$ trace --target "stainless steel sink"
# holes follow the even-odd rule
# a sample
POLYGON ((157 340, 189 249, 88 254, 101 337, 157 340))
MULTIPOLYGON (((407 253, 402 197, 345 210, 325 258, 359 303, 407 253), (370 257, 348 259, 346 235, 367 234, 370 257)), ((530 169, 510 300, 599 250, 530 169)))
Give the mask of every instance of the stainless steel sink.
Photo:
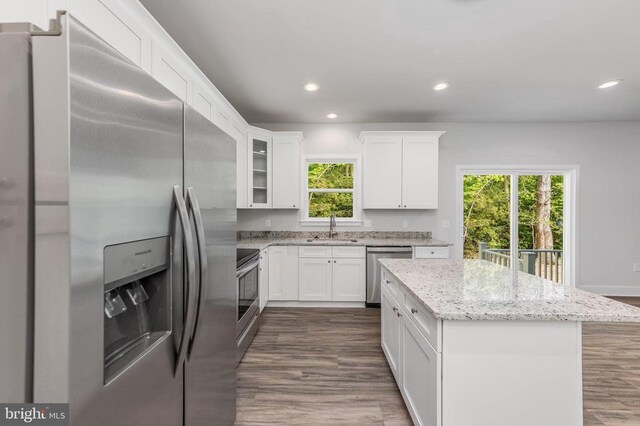
POLYGON ((330 241, 337 242, 352 242, 354 243, 359 241, 357 239, 353 239, 325 238, 311 238, 306 240, 308 241, 306 242, 332 242, 330 241))

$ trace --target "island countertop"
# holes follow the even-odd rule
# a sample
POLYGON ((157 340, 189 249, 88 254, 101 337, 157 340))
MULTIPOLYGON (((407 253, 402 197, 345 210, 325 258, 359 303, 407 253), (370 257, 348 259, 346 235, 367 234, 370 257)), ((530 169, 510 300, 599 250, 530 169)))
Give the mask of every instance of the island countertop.
POLYGON ((640 308, 635 307, 588 292, 560 284, 522 272, 517 272, 515 278, 511 269, 483 260, 380 259, 381 263, 392 276, 405 288, 419 300, 421 304, 438 318, 444 320, 541 320, 564 321, 630 322, 640 322, 640 308))

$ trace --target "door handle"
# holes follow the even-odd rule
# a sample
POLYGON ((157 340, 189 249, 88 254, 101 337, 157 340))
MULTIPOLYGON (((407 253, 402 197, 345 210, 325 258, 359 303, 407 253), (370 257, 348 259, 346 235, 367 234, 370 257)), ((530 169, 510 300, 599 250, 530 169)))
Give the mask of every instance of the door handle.
POLYGON ((187 285, 183 286, 187 292, 187 300, 186 313, 174 371, 174 376, 177 374, 185 359, 188 347, 189 339, 188 330, 191 330, 192 325, 195 313, 193 309, 196 301, 196 294, 194 286, 195 278, 195 263, 193 237, 186 207, 180 186, 175 185, 173 189, 174 191, 174 199, 183 235, 183 244, 186 256, 187 276, 187 285))
POLYGON ((206 246, 206 242, 202 217, 197 197, 193 187, 187 188, 187 206, 193 212, 196 235, 200 270, 198 291, 197 295, 198 299, 192 330, 190 334, 191 337, 188 352, 189 357, 190 355, 198 332, 202 314, 206 300, 206 296, 208 272, 206 246))

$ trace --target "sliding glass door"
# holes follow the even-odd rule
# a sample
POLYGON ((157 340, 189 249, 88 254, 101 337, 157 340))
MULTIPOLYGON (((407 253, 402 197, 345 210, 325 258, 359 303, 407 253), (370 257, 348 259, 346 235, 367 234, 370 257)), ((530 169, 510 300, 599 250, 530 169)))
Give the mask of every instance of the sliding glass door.
POLYGON ((569 201, 575 196, 571 192, 575 184, 575 170, 543 170, 530 169, 512 170, 459 168, 459 192, 460 196, 459 225, 462 237, 462 257, 466 259, 479 259, 560 283, 571 282, 570 246, 573 214, 569 201))

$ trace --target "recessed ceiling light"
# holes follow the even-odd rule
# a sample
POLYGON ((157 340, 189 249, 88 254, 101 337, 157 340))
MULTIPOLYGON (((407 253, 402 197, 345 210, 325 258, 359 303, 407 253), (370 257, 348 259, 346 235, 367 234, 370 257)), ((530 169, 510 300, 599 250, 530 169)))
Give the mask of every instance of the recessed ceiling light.
POLYGON ((304 85, 304 89, 311 92, 317 91, 319 89, 319 85, 315 83, 311 82, 309 82, 304 85))
POLYGON ((448 83, 446 83, 442 82, 444 83, 440 83, 436 85, 435 85, 433 89, 437 91, 440 91, 446 89, 448 87, 448 83))
POLYGON ((622 79, 617 79, 619 80, 614 80, 605 82, 598 86, 599 89, 604 89, 616 86, 622 82, 622 79))
POLYGON ((333 113, 329 113, 328 115, 327 113, 327 118, 332 119, 334 119, 338 117, 337 114, 333 113))

